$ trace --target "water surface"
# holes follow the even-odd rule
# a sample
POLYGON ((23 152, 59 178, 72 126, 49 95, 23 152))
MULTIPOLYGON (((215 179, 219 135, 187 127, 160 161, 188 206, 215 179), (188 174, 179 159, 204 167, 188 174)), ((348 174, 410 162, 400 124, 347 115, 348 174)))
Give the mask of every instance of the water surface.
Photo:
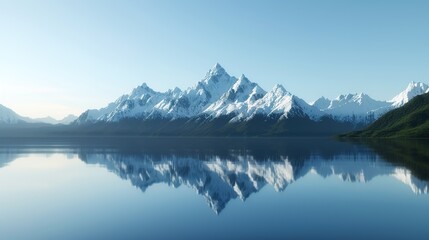
POLYGON ((0 139, 0 239, 236 239, 335 238, 360 239, 364 238, 417 239, 427 239, 429 230, 426 219, 429 212, 428 182, 429 178, 429 144, 424 141, 379 141, 351 143, 324 139, 252 139, 230 138, 123 138, 107 139, 97 138, 75 139, 0 139))

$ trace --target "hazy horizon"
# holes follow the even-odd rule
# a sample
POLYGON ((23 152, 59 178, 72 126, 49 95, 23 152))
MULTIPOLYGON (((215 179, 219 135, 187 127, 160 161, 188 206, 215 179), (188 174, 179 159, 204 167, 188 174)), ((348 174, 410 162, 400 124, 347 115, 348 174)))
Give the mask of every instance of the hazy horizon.
POLYGON ((374 1, 347 2, 341 1, 284 1, 280 2, 234 1, 218 1, 214 3, 207 1, 164 1, 148 2, 126 1, 80 1, 66 2, 44 1, 40 3, 29 1, 0 1, 0 26, 2 30, 0 67, 0 104, 9 107, 21 115, 35 118, 50 116, 58 119, 70 114, 78 115, 87 109, 100 108, 143 83, 158 91, 178 87, 183 90, 197 83, 216 62, 220 63, 230 75, 238 77, 243 74, 266 90, 270 90, 275 84, 281 84, 290 92, 309 102, 323 96, 333 99, 341 94, 363 92, 378 100, 388 100, 403 90, 411 81, 428 83, 429 69, 429 32, 425 30, 429 23, 429 1, 388 1, 374 1))

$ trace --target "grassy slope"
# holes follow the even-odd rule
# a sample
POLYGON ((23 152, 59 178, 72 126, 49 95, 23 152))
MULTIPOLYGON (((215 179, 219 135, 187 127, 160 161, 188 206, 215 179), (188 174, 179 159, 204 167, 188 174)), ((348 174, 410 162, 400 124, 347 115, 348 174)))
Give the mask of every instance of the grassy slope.
POLYGON ((362 131, 353 132, 343 136, 350 137, 396 137, 419 138, 429 138, 429 93, 427 93, 416 97, 402 107, 391 111, 387 113, 372 124, 367 128, 362 131))

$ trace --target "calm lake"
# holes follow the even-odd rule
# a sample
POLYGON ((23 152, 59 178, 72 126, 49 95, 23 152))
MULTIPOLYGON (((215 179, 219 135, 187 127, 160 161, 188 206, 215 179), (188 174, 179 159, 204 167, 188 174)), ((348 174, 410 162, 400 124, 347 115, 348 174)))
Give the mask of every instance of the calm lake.
POLYGON ((0 139, 0 239, 287 239, 429 239, 429 198, 428 194, 429 174, 429 141, 396 141, 344 142, 329 139, 211 138, 107 138, 59 139, 0 139))

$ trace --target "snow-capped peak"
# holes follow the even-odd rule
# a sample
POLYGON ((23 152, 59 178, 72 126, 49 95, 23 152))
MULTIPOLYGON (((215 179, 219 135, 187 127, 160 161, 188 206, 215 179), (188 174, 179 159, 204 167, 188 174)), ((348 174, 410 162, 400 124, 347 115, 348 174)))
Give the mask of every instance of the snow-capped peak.
POLYGON ((142 85, 140 85, 140 88, 147 88, 145 89, 149 88, 147 84, 146 83, 142 83, 142 85))
POLYGON ((377 118, 383 114, 390 109, 390 103, 385 101, 381 101, 375 100, 366 94, 362 93, 357 93, 353 94, 345 94, 339 96, 333 100, 328 99, 323 97, 315 101, 312 105, 318 108, 324 113, 333 117, 334 119, 342 121, 363 122, 370 122, 377 118))
POLYGON ((129 95, 124 95, 106 107, 98 110, 90 110, 81 115, 77 123, 96 121, 118 121, 125 118, 138 118, 145 119, 154 117, 171 118, 171 119, 200 117, 204 115, 208 115, 212 117, 234 114, 233 119, 248 119, 259 113, 272 117, 281 116, 287 117, 297 113, 301 115, 310 115, 313 120, 320 116, 320 111, 316 108, 307 104, 304 100, 298 98, 287 91, 282 85, 278 84, 268 93, 261 88, 258 84, 251 82, 243 73, 238 79, 230 75, 217 63, 208 71, 204 78, 193 87, 188 88, 185 92, 177 88, 164 93, 156 92, 144 84, 136 88, 129 95))
POLYGON ((173 89, 169 89, 167 92, 167 94, 172 95, 177 95, 183 92, 182 91, 180 88, 176 87, 173 89))
POLYGON ((391 102, 394 107, 398 107, 402 106, 416 96, 429 92, 429 87, 427 84, 420 82, 415 82, 413 81, 408 84, 407 88, 396 96, 391 100, 388 102, 391 102))
POLYGON ((245 84, 246 83, 250 83, 250 80, 243 74, 241 74, 236 83, 241 83, 245 84))
POLYGON ((253 83, 247 78, 246 78, 244 74, 242 74, 239 78, 234 84, 232 88, 235 91, 239 91, 244 87, 246 87, 250 85, 257 85, 253 83))
POLYGON ((248 111, 253 102, 263 97, 267 93, 257 84, 252 82, 246 77, 242 74, 236 81, 231 88, 226 91, 217 101, 213 103, 204 110, 204 112, 212 116, 217 117, 221 115, 226 115, 234 113, 238 116, 235 120, 238 120, 244 118, 248 116, 248 111))
POLYGON ((206 79, 210 78, 211 76, 222 75, 226 74, 226 70, 218 63, 216 63, 209 71, 206 75, 206 79))
POLYGON ((356 93, 354 94, 350 94, 342 95, 338 96, 335 100, 341 103, 352 102, 356 103, 360 105, 361 105, 368 101, 376 101, 369 96, 369 95, 362 93, 356 93))
POLYGON ((145 94, 156 94, 157 92, 152 89, 145 83, 143 83, 143 84, 137 87, 129 94, 130 98, 140 98, 145 94))
POLYGON ((323 111, 323 110, 327 109, 330 105, 331 104, 331 100, 322 96, 323 97, 321 97, 312 103, 310 104, 313 106, 314 106, 323 111))
POLYGON ((303 100, 293 95, 289 92, 280 84, 276 84, 273 88, 260 99, 253 104, 249 110, 250 114, 249 119, 257 115, 264 115, 272 117, 280 116, 280 119, 284 118, 288 118, 293 115, 305 117, 306 116, 312 119, 318 119, 320 116, 320 110, 308 104, 303 100))
POLYGON ((278 96, 291 95, 281 84, 276 84, 272 89, 270 92, 274 95, 278 96))
POLYGON ((236 120, 250 119, 257 115, 263 115, 271 118, 297 116, 307 116, 314 120, 319 120, 322 115, 330 116, 339 121, 345 121, 370 123, 386 112, 407 102, 415 96, 429 91, 427 84, 413 82, 408 85, 407 89, 396 97, 391 102, 375 100, 363 93, 341 95, 333 100, 322 97, 310 105, 303 100, 292 94, 279 84, 275 85, 269 92, 265 92, 258 84, 252 82, 243 74, 238 78, 229 75, 220 64, 216 63, 206 74, 204 78, 195 85, 183 91, 177 88, 163 93, 155 91, 144 84, 134 89, 130 94, 124 95, 106 107, 98 110, 90 110, 83 114, 77 122, 100 121, 118 121, 125 118, 144 119, 155 117, 174 119, 181 118, 203 118, 209 115, 210 117, 229 116, 236 120))
POLYGON ((205 95, 209 98, 214 97, 219 97, 229 89, 235 83, 237 79, 234 77, 232 77, 217 63, 213 68, 209 70, 204 79, 199 82, 193 87, 188 89, 187 91, 190 95, 193 92, 199 95, 205 95))

